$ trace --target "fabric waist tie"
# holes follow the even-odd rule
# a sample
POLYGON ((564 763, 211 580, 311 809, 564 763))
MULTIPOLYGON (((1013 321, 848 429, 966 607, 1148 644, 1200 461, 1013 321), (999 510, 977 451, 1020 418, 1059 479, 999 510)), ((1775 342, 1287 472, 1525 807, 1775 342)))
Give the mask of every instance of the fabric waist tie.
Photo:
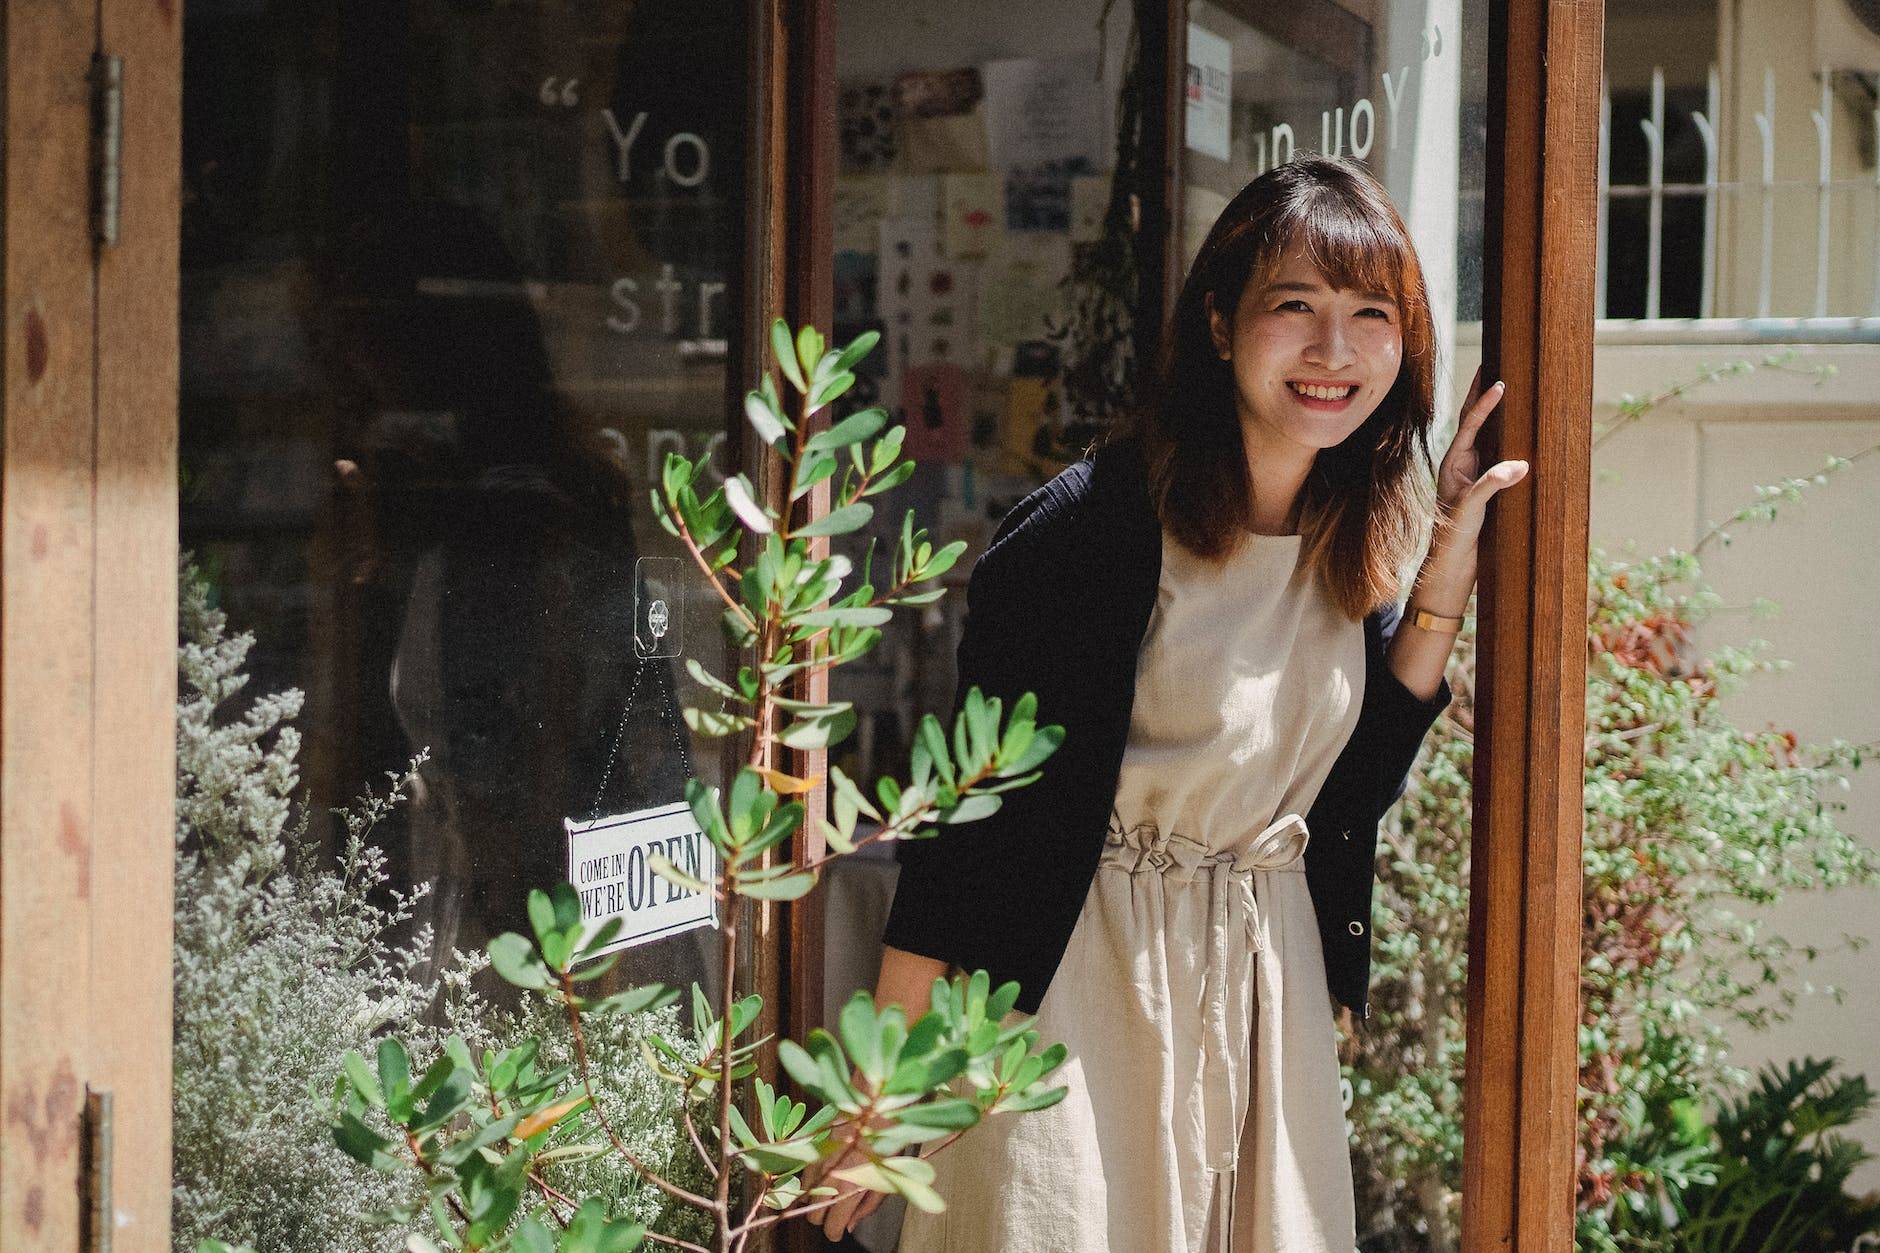
POLYGON ((1253 879, 1257 872, 1304 872, 1303 858, 1310 835, 1303 817, 1293 812, 1274 820, 1238 852, 1213 853, 1201 842, 1145 823, 1125 829, 1114 812, 1099 866, 1134 874, 1159 872, 1173 882, 1192 883, 1206 876, 1210 896, 1208 954, 1204 976, 1202 1086, 1207 1166, 1217 1172, 1231 1171, 1236 1166, 1241 1120, 1246 1112, 1248 1075, 1233 1063, 1233 1039, 1251 1040, 1252 1023, 1246 1013, 1231 1014, 1231 1006, 1246 1003, 1229 996, 1230 977, 1243 986, 1257 977, 1257 956, 1264 946, 1264 924, 1253 879), (1228 935, 1237 922, 1249 939, 1244 962, 1232 963, 1228 935))

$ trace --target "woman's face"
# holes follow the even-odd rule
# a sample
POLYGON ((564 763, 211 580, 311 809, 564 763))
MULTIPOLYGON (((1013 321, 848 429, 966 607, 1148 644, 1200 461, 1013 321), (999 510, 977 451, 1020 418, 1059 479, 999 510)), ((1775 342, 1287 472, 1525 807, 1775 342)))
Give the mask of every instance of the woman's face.
POLYGON ((1230 322, 1209 302, 1210 328, 1217 354, 1231 363, 1236 382, 1237 406, 1242 424, 1258 423, 1264 433, 1317 450, 1338 445, 1362 425, 1390 391, 1399 374, 1403 350, 1399 309, 1388 296, 1334 288, 1317 266, 1297 251, 1288 253, 1261 286, 1248 283, 1230 322))

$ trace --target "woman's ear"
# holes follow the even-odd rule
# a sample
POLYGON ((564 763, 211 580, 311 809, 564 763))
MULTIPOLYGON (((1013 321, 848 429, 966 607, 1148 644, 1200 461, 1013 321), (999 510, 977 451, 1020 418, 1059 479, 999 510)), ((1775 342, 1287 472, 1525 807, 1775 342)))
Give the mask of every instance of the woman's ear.
POLYGON ((1214 305, 1214 293, 1210 291, 1204 294, 1205 307, 1209 326, 1210 337, 1217 356, 1224 361, 1231 360, 1231 333, 1227 321, 1214 305))

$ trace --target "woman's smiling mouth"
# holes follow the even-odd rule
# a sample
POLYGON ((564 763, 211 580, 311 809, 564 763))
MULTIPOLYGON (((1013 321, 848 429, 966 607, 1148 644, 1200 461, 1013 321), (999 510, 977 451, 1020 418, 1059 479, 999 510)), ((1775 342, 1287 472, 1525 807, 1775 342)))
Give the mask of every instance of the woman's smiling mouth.
POLYGON ((1341 383, 1308 383, 1289 381, 1287 385, 1296 397, 1313 404, 1331 407, 1342 407, 1359 389, 1359 384, 1341 383))

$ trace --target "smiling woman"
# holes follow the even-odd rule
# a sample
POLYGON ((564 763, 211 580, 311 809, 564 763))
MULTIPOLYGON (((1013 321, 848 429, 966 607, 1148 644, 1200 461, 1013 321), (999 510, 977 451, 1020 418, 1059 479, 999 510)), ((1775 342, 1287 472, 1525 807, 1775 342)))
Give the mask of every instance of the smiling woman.
MULTIPOLYGON (((1303 155, 1247 184, 1210 231, 1177 303, 1158 389, 1137 430, 1063 473, 1011 514, 972 575, 959 678, 1000 696, 1026 687, 1065 724, 1067 747, 1042 786, 969 829, 905 849, 876 999, 911 1004, 949 965, 1017 975, 1041 1032, 1068 1047, 1061 1104, 960 1147, 935 1166, 945 1214, 910 1213, 900 1252, 1351 1249, 1356 1243, 1354 1193, 1341 1099, 1332 997, 1361 1015, 1367 1006, 1370 900, 1378 825, 1451 691, 1441 675, 1475 575, 1475 539, 1490 497, 1525 476, 1525 462, 1479 470, 1473 440, 1500 394, 1473 395, 1436 477, 1442 519, 1410 608, 1444 607, 1397 636, 1398 572, 1421 540, 1433 391, 1429 311, 1414 247, 1382 188, 1355 161, 1303 155)), ((840 1205, 823 1222, 836 1235, 851 1219, 840 1205)))
POLYGON ((1140 422, 1158 505, 1171 532, 1193 551, 1212 558, 1225 555, 1243 527, 1282 532, 1296 527, 1308 537, 1305 561, 1326 571, 1335 599, 1349 611, 1364 612, 1394 591, 1428 508, 1418 470, 1426 463, 1434 409, 1434 340, 1423 272, 1404 224, 1381 187, 1354 161, 1304 154, 1248 184, 1224 209, 1203 243, 1175 307, 1158 384, 1140 422), (1370 512, 1349 507, 1352 487, 1362 483, 1374 494, 1370 512))

